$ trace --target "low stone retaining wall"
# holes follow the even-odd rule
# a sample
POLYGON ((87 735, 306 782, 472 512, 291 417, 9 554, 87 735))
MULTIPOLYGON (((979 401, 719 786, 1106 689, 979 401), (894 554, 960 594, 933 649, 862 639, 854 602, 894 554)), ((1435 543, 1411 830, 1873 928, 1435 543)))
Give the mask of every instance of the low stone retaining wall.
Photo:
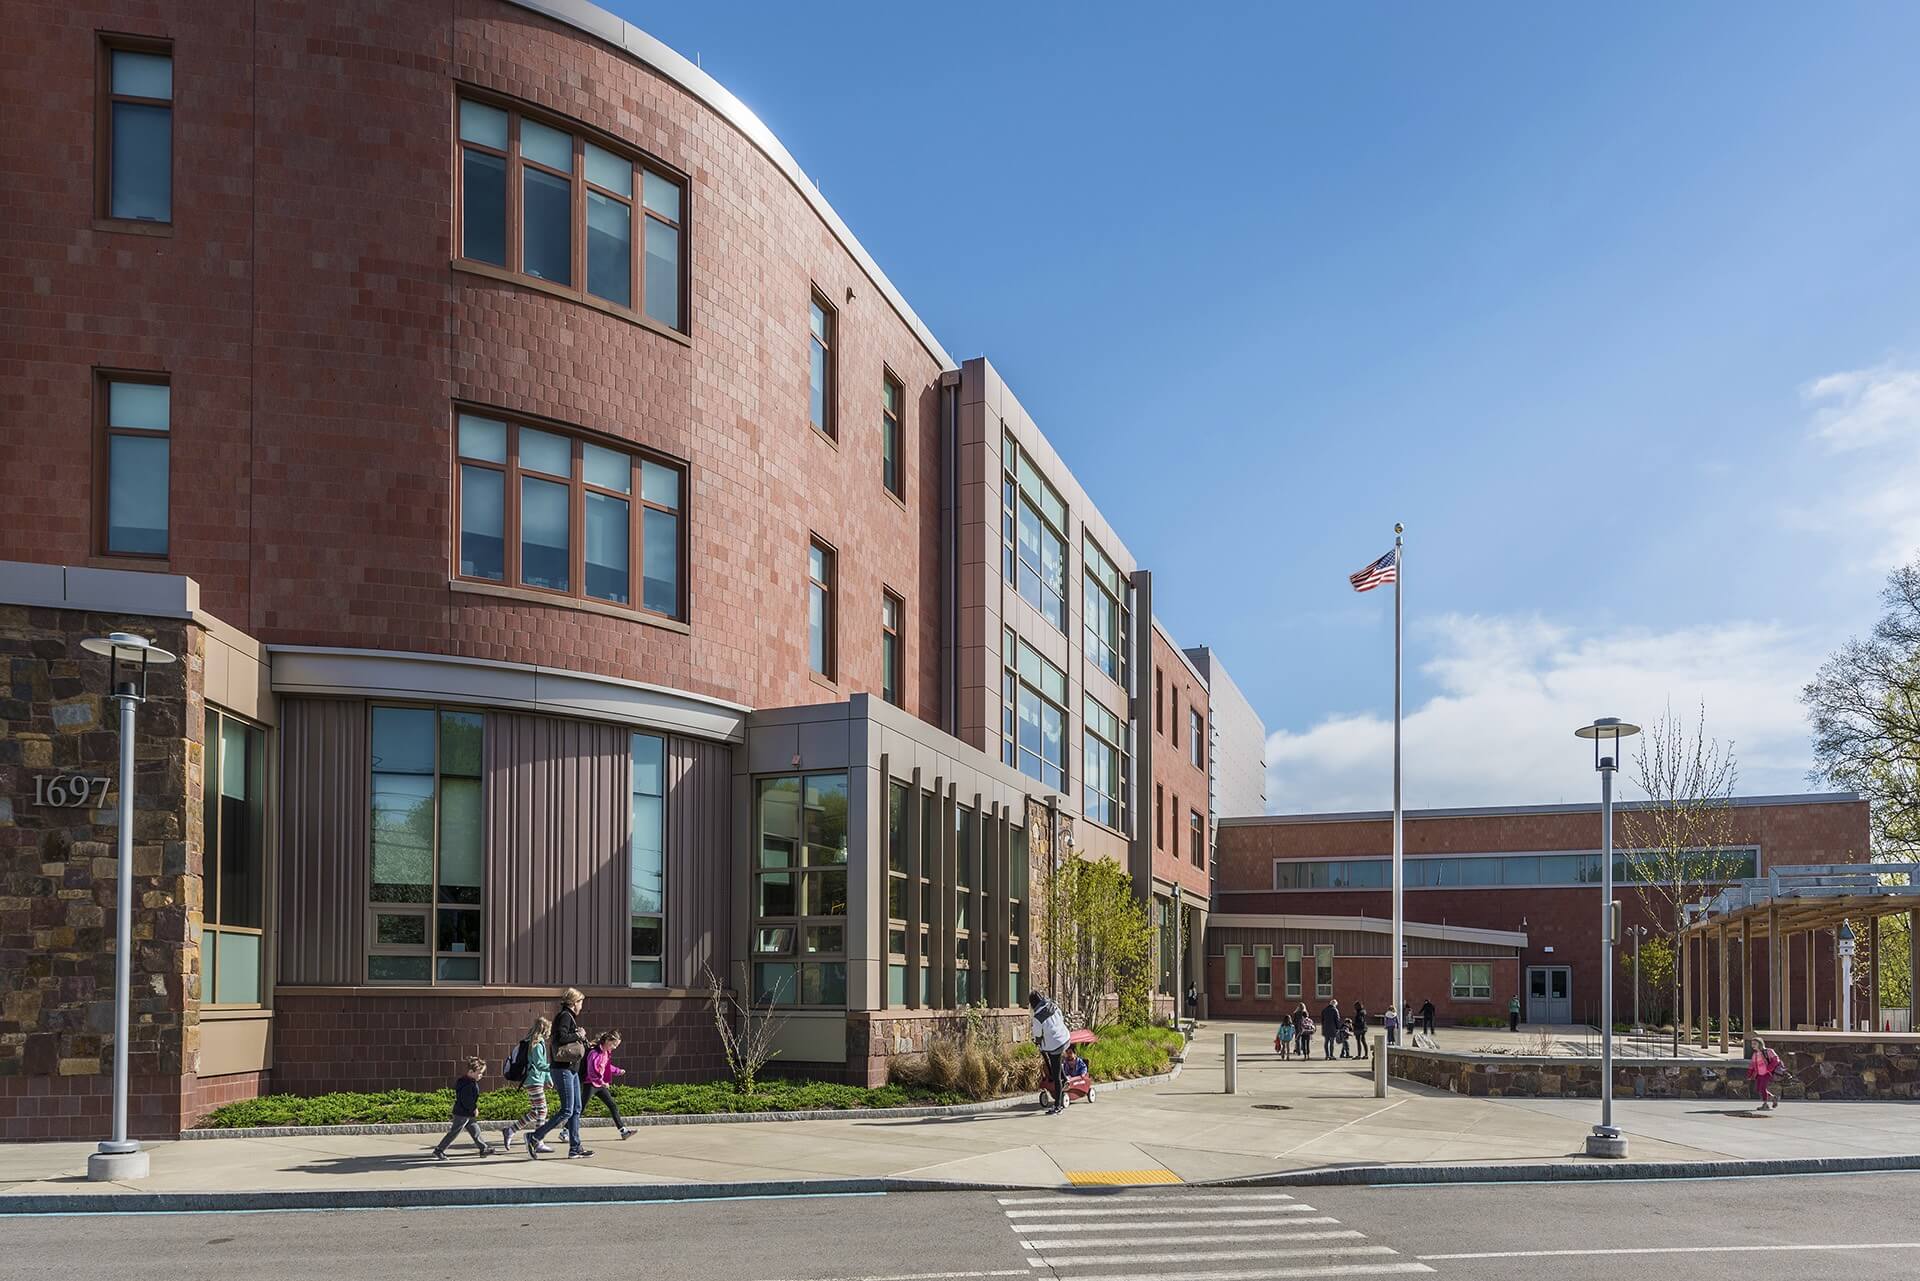
MULTIPOLYGON (((1814 1100, 1920 1100, 1920 1037, 1895 1034, 1781 1034, 1767 1038, 1788 1070, 1774 1088, 1784 1098, 1814 1100)), ((1599 1098, 1602 1071, 1598 1057, 1482 1055, 1392 1046, 1387 1053, 1391 1076, 1473 1097, 1599 1098)), ((1615 1097, 1752 1099, 1755 1095, 1744 1062, 1720 1060, 1616 1057, 1614 1064, 1615 1097)))

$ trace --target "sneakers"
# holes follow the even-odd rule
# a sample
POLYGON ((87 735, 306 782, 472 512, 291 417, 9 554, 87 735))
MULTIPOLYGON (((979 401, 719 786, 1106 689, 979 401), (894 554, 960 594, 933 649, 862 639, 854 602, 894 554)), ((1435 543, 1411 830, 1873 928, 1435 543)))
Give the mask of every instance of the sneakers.
POLYGON ((552 1153, 554 1149, 548 1144, 541 1142, 536 1145, 537 1151, 542 1154, 548 1154, 552 1153))
POLYGON ((537 1143, 533 1135, 528 1133, 524 1138, 529 1157, 537 1159, 542 1151, 550 1150, 543 1144, 537 1143))
POLYGON ((437 1147, 431 1150, 432 1156, 436 1159, 443 1162, 449 1159, 447 1152, 443 1149, 437 1147))
POLYGON ((500 1128, 500 1146, 502 1150, 510 1149, 518 1129, 516 1125, 509 1124, 500 1128))
POLYGON ((595 1154, 591 1150, 582 1148, 569 1151, 567 1155, 567 1159, 579 1159, 591 1157, 595 1154))
POLYGON ((621 1128, 618 1135, 620 1140, 625 1140, 631 1137, 636 1131, 632 1128, 621 1128))

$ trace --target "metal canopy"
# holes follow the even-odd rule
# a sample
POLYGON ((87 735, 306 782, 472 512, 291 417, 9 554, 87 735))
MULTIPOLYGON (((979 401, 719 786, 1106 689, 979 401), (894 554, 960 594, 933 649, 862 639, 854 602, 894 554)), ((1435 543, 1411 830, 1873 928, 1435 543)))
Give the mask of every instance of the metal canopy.
POLYGON ((1790 866, 1774 868, 1767 876, 1740 880, 1700 903, 1685 905, 1684 939, 1737 928, 1752 937, 1769 938, 1775 929, 1782 935, 1837 928, 1847 920, 1866 920, 1920 909, 1920 862, 1790 866))

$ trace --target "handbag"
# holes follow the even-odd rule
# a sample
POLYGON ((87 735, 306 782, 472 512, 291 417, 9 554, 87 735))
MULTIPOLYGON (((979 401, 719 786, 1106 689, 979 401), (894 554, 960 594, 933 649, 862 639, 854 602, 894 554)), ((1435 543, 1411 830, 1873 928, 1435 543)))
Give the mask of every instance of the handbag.
POLYGON ((552 1055, 553 1065, 576 1069, 583 1063, 586 1048, 584 1041, 572 1041, 555 1048, 552 1055))

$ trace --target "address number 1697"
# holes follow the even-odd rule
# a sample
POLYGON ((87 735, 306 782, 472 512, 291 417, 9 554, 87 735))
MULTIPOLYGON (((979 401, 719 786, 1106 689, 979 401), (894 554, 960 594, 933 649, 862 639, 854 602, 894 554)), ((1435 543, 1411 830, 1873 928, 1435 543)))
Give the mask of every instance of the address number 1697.
POLYGON ((35 777, 34 804, 55 807, 83 807, 92 804, 96 806, 104 804, 112 779, 104 776, 56 775, 35 777))

